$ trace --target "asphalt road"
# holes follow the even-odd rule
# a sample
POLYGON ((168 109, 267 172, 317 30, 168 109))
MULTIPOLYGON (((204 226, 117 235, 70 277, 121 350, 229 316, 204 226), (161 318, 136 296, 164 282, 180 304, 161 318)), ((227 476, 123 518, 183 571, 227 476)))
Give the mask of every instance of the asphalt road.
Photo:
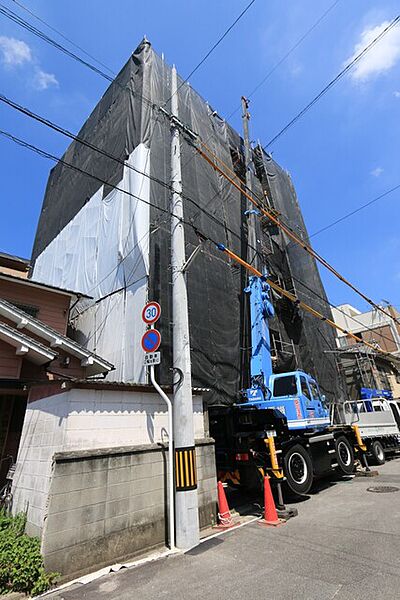
POLYGON ((304 501, 295 504, 300 514, 279 528, 268 528, 252 523, 205 542, 191 552, 172 556, 135 568, 122 570, 87 584, 64 590, 46 597, 49 600, 153 600, 157 599, 192 600, 200 598, 218 600, 334 600, 400 599, 400 459, 396 459, 379 468, 380 476, 372 478, 359 478, 337 482, 323 482, 314 494, 304 501), (399 491, 388 493, 369 493, 368 487, 396 486, 399 491))

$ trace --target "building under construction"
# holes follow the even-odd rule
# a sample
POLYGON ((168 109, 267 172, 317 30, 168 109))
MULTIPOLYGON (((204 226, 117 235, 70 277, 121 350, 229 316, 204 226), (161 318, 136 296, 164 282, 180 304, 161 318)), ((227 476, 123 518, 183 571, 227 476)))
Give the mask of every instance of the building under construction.
MULTIPOLYGON (((72 316, 71 325, 75 339, 111 362, 117 368, 106 377, 119 381, 145 382, 145 374, 140 340, 145 327, 141 320, 141 310, 147 298, 161 303, 162 362, 158 375, 162 383, 170 383, 172 355, 170 228, 171 67, 155 52, 148 41, 143 40, 95 108, 78 135, 86 144, 74 141, 50 174, 33 250, 33 277, 49 284, 76 290, 93 297, 72 316)), ((245 186, 246 174, 243 139, 188 83, 178 80, 178 101, 181 138, 184 215, 187 258, 198 248, 187 269, 193 385, 210 388, 212 402, 232 402, 247 382, 250 343, 246 297, 243 293, 247 278, 245 269, 226 259, 213 242, 221 242, 241 256, 248 257, 248 199, 196 151, 200 140, 206 142, 207 152, 221 169, 245 186)), ((335 348, 335 333, 326 323, 302 312, 290 301, 274 293, 276 315, 271 322, 272 344, 276 370, 304 369, 315 377, 328 398, 339 397, 337 372, 334 356, 324 351, 335 348)), ((256 246, 259 265, 266 265, 272 279, 329 318, 330 310, 314 259, 267 218, 257 216, 256 246)), ((308 236, 290 176, 260 146, 251 150, 249 169, 253 191, 258 200, 307 242, 308 236)))

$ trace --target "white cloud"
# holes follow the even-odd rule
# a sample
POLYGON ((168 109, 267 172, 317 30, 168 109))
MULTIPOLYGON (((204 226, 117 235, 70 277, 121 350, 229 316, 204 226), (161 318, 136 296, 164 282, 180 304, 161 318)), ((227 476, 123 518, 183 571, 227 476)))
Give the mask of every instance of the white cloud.
POLYGON ((32 55, 30 47, 23 41, 4 36, 0 36, 0 50, 2 54, 1 59, 4 64, 11 67, 20 65, 32 62, 32 55))
POLYGON ((54 74, 46 72, 40 69, 37 69, 34 79, 34 84, 35 88, 41 91, 47 89, 52 86, 58 87, 59 83, 54 74))
POLYGON ((8 69, 19 66, 26 66, 32 77, 25 77, 36 90, 43 91, 51 87, 59 87, 59 83, 55 75, 47 72, 42 69, 38 61, 33 55, 31 48, 24 41, 9 37, 4 36, 0 36, 0 62, 8 69))
POLYGON ((396 98, 400 98, 400 91, 394 91, 394 95, 396 98))
MULTIPOLYGON (((360 60, 350 72, 352 79, 359 82, 363 82, 371 77, 379 75, 388 71, 395 65, 400 58, 400 27, 394 26, 391 30, 380 39, 360 60)), ((361 35, 360 39, 355 46, 352 56, 344 63, 346 64, 352 60, 369 44, 389 25, 390 21, 385 21, 379 25, 373 26, 364 30, 361 35)))
POLYGON ((378 166, 370 172, 371 175, 375 177, 379 177, 384 171, 384 169, 383 168, 378 166))

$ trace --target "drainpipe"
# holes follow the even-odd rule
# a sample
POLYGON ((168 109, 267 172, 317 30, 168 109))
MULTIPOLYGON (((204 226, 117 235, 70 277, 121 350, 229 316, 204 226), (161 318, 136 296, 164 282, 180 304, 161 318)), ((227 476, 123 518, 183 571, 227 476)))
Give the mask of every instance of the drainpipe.
POLYGON ((150 365, 150 376, 151 382, 156 390, 167 405, 168 413, 168 451, 169 473, 168 495, 169 497, 169 541, 171 550, 175 548, 175 531, 174 496, 174 465, 173 432, 173 423, 172 404, 166 393, 162 389, 155 379, 155 369, 154 365, 150 365))

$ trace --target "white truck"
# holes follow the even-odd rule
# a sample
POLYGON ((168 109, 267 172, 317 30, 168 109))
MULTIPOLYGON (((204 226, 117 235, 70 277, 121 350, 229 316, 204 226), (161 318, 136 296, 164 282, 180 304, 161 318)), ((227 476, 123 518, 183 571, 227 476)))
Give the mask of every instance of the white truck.
POLYGON ((384 464, 386 454, 394 454, 400 452, 400 400, 387 399, 383 397, 372 398, 354 401, 347 401, 340 405, 336 404, 334 407, 334 421, 338 423, 345 423, 349 425, 357 425, 359 429, 362 439, 367 448, 368 454, 372 459, 374 463, 380 465, 384 464))

